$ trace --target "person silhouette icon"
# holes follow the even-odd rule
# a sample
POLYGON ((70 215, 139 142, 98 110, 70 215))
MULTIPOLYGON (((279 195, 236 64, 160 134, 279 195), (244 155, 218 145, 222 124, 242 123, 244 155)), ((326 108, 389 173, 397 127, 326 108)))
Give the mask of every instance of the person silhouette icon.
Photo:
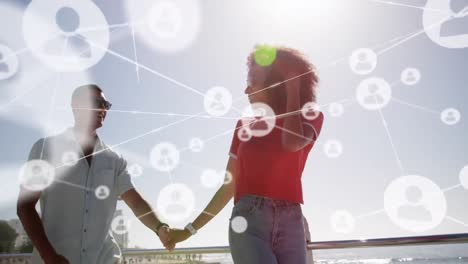
POLYGON ((450 5, 450 10, 453 14, 452 18, 442 23, 440 33, 440 37, 446 37, 455 36, 463 34, 468 34, 468 6, 466 0, 451 0, 450 5))
POLYGON ((2 52, 0 52, 0 72, 5 73, 9 73, 9 65, 4 61, 2 60, 4 60, 4 56, 2 52))
POLYGON ((31 176, 29 182, 30 185, 47 185, 47 180, 45 177, 43 169, 41 166, 36 165, 31 168, 31 176))
POLYGON ((163 167, 167 168, 172 166, 174 162, 173 161, 171 157, 169 149, 165 148, 161 150, 161 155, 159 161, 160 166, 163 167))
POLYGON ((407 220, 422 222, 431 222, 433 218, 431 212, 427 208, 427 207, 422 204, 423 193, 421 189, 417 186, 408 186, 405 192, 406 204, 400 206, 398 210, 398 217, 402 219, 407 220))
POLYGON ((92 55, 91 45, 86 38, 77 32, 80 27, 80 16, 74 8, 66 7, 61 7, 56 14, 56 23, 60 31, 59 36, 47 42, 44 48, 46 53, 52 55, 66 57, 70 57, 76 59, 86 59, 91 57, 92 55))
POLYGON ((368 87, 368 94, 365 98, 364 100, 364 104, 369 105, 381 105, 384 103, 384 99, 380 93, 379 92, 380 90, 378 85, 376 84, 369 84, 368 87))
POLYGON ((253 130, 257 131, 260 130, 268 130, 268 124, 264 119, 264 118, 266 114, 266 110, 262 108, 259 108, 255 110, 255 113, 254 120, 250 125, 250 129, 253 130))
POLYGON ((417 81, 415 80, 417 80, 414 72, 412 71, 408 71, 406 77, 405 76, 405 81, 408 83, 413 83, 417 81))
POLYGON ((216 93, 212 99, 212 102, 210 106, 213 109, 217 111, 224 111, 225 107, 223 103, 222 104, 223 98, 223 96, 220 92, 216 93))
POLYGON ((126 228, 125 220, 123 219, 119 219, 117 227, 116 226, 116 231, 121 232, 126 232, 127 226, 126 228))
POLYGON ((241 136, 241 138, 246 139, 250 138, 250 136, 248 132, 247 133, 247 129, 242 129, 241 136))
POLYGON ((186 208, 183 204, 182 201, 182 194, 178 191, 173 191, 171 195, 171 202, 172 203, 168 204, 166 211, 169 214, 180 214, 185 212, 186 208))
POLYGON ((448 111, 446 114, 446 115, 444 119, 447 123, 451 123, 456 121, 455 113, 452 111, 448 111))
POLYGON ((176 37, 180 30, 182 25, 182 19, 179 8, 175 5, 170 2, 166 2, 156 5, 150 12, 151 16, 150 27, 153 32, 158 36, 162 38, 171 38, 176 37))
POLYGON ((359 52, 361 53, 357 54, 357 63, 355 67, 356 71, 361 72, 365 72, 370 71, 373 67, 370 61, 369 60, 368 55, 364 52, 359 52))

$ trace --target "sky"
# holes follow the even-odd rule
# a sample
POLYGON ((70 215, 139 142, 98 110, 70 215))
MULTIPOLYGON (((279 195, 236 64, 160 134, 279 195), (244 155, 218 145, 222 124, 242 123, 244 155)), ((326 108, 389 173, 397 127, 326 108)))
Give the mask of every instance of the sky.
MULTIPOLYGON (((16 199, 18 192, 18 170, 25 160, 32 145, 39 138, 59 132, 72 125, 72 114, 69 106, 71 91, 80 84, 95 83, 101 86, 113 106, 99 135, 107 145, 115 147, 132 164, 137 163, 143 167, 143 174, 133 180, 137 188, 156 209, 159 192, 170 183, 186 184, 195 193, 195 209, 188 219, 169 224, 180 227, 194 219, 210 200, 216 189, 204 187, 199 178, 205 169, 225 170, 233 129, 239 116, 238 111, 248 105, 244 92, 246 84, 246 58, 256 45, 264 43, 291 47, 300 50, 316 66, 320 79, 317 103, 322 106, 325 118, 321 134, 310 154, 302 178, 305 202, 302 209, 309 222, 313 241, 462 233, 468 231, 467 190, 461 183, 461 171, 468 163, 467 123, 464 114, 468 112, 467 97, 468 20, 461 18, 438 34, 458 34, 458 39, 434 40, 434 27, 443 19, 450 10, 462 10, 466 1, 422 0, 400 1, 355 0, 349 1, 282 0, 234 1, 174 1, 181 9, 178 35, 162 40, 139 19, 161 1, 102 1, 77 5, 84 30, 83 37, 89 37, 97 53, 95 62, 81 70, 52 67, 61 64, 48 61, 36 53, 35 42, 52 38, 42 23, 27 22, 56 19, 50 13, 56 1, 48 0, 41 6, 27 9, 29 1, 1 1, 0 44, 9 46, 17 55, 18 69, 12 77, 0 80, 0 147, 0 219, 16 219, 16 199), (385 208, 385 190, 399 178, 411 175, 417 175, 442 191, 445 201, 433 216, 440 223, 420 232, 402 227, 385 208), (381 110, 367 110, 355 97, 360 83, 369 78, 382 78, 391 86, 391 99, 381 110), (204 112, 203 95, 214 86, 227 87, 234 99, 233 108, 223 118, 191 116, 204 112), (151 167, 150 156, 152 148, 160 142, 170 142, 181 149, 180 163, 171 173, 161 172, 151 167), (354 51, 362 48, 371 49, 377 54, 377 65, 369 74, 357 74, 351 69, 349 61, 354 51), (353 228, 343 233, 333 227, 332 215, 344 211, 354 220, 353 228), (399 79, 405 68, 417 68, 422 76, 415 85, 407 85, 399 79), (461 118, 455 125, 448 125, 441 121, 441 112, 450 108, 458 109, 461 118), (335 158, 327 156, 323 148, 332 140, 341 142, 342 154, 335 158), (204 149, 197 153, 186 149, 194 136, 206 141, 204 149), (336 117, 327 109, 330 103, 341 103, 344 112, 336 117)), ((222 212, 195 236, 182 243, 179 247, 192 247, 228 245, 229 216, 233 205, 232 200, 222 212)), ((158 248, 162 246, 155 235, 141 224, 133 221, 129 234, 131 247, 158 248)), ((125 215, 133 220, 130 210, 123 204, 119 204, 125 215)))

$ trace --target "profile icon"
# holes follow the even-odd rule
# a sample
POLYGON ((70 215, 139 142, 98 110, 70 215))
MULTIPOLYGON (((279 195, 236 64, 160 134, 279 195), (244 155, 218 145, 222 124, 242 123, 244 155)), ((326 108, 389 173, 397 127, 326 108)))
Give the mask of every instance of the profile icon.
POLYGON ((166 186, 160 191, 159 196, 157 202, 157 206, 158 212, 160 212, 163 218, 169 221, 173 221, 178 222, 183 221, 189 217, 193 211, 195 207, 195 196, 190 188, 183 184, 178 184, 170 184, 166 186))
POLYGON ((167 172, 171 171, 176 168, 179 162, 180 156, 179 152, 176 147, 176 146, 170 143, 160 143, 155 146, 152 150, 150 155, 150 159, 152 166, 156 169, 160 171, 167 172))
POLYGON ((450 20, 446 21, 441 24, 441 28, 440 35, 443 37, 455 36, 463 34, 468 34, 468 4, 466 1, 452 0, 450 3, 450 9, 453 14, 453 16, 450 20))
POLYGON ((342 155, 343 151, 343 147, 340 141, 336 140, 328 140, 324 145, 324 151, 327 157, 332 158, 337 158, 342 155))
POLYGON ((405 192, 405 197, 407 201, 406 204, 401 205, 401 206, 398 210, 398 215, 401 219, 405 219, 417 221, 421 221, 428 222, 432 221, 432 217, 431 213, 422 202, 423 194, 418 186, 408 186, 405 192))
POLYGON ((205 93, 204 100, 204 106, 205 110, 209 115, 217 117, 225 115, 230 109, 232 105, 232 95, 229 90, 223 87, 218 86, 211 88, 205 93))
POLYGON ((47 162, 43 160, 32 160, 25 163, 22 167, 20 171, 19 177, 19 181, 22 187, 32 191, 41 191, 51 185, 54 180, 55 174, 55 168, 47 162))
POLYGON ((41 1, 30 1, 23 17, 23 31, 25 41, 28 47, 35 56, 48 66, 60 72, 80 72, 89 68, 99 62, 103 57, 106 54, 110 39, 109 26, 104 15, 96 4, 92 1, 74 1, 45 0, 41 1))
POLYGON ((115 216, 111 223, 111 228, 113 232, 114 233, 118 235, 123 235, 129 232, 130 226, 130 220, 126 218, 126 217, 122 215, 115 216))
POLYGON ((377 62, 377 57, 376 53, 372 50, 367 48, 360 48, 362 49, 358 49, 353 52, 349 59, 349 64, 352 71, 357 74, 361 75, 365 75, 370 73, 376 68, 377 62))
POLYGON ((384 193, 384 207, 387 214, 394 223, 403 229, 414 232, 424 232, 436 227, 443 221, 446 215, 447 207, 446 200, 443 191, 431 180, 425 177, 414 175, 400 177, 394 180, 389 184, 384 193))
POLYGON ((389 83, 383 79, 379 78, 369 78, 362 81, 358 86, 356 93, 356 98, 359 103, 364 109, 369 110, 377 110, 382 108, 386 106, 390 102, 392 95, 391 87, 389 83))
POLYGON ((177 37, 176 36, 180 33, 184 20, 179 6, 171 1, 160 1, 153 6, 150 10, 148 16, 148 20, 147 22, 152 33, 156 35, 157 37, 165 39, 177 37))
POLYGON ((262 103, 253 103, 243 109, 241 121, 242 123, 242 128, 239 129, 237 133, 240 140, 247 141, 252 136, 258 137, 262 137, 268 135, 274 128, 276 124, 276 117, 274 112, 272 108, 266 104, 262 103))
POLYGON ((239 139, 240 140, 244 142, 249 141, 252 137, 252 133, 250 129, 246 127, 243 127, 239 129, 238 128, 237 135, 239 139))
POLYGON ((198 138, 192 138, 189 143, 189 147, 192 152, 200 152, 202 151, 204 147, 204 143, 202 139, 198 138))
POLYGON ((56 23, 60 31, 57 37, 47 42, 44 47, 45 54, 66 57, 70 57, 78 59, 85 58, 83 59, 90 58, 92 54, 91 46, 84 36, 79 34, 78 31, 80 27, 80 15, 73 8, 67 7, 62 7, 57 11, 55 19, 56 19, 56 23))
POLYGON ((457 124, 461 120, 461 116, 460 112, 456 109, 452 108, 448 108, 443 111, 442 112, 440 117, 443 123, 450 126, 457 124))
POLYGON ((254 131, 261 130, 265 131, 268 130, 268 123, 264 120, 266 113, 265 109, 261 108, 257 108, 256 110, 255 108, 255 113, 253 122, 250 125, 250 129, 254 131))
POLYGON ((95 189, 95 195, 97 199, 102 200, 107 199, 109 197, 110 193, 110 191, 108 187, 103 185, 99 186, 95 189))
POLYGON ((423 23, 424 29, 429 38, 435 43, 443 47, 450 48, 464 48, 468 47, 468 3, 463 0, 428 0, 423 10, 423 23))
POLYGON ((407 68, 402 72, 401 77, 401 82, 407 85, 411 86, 416 84, 420 81, 421 77, 421 74, 418 69, 414 68, 407 68))
POLYGON ((378 85, 376 84, 369 84, 368 87, 368 95, 365 97, 364 102, 367 105, 379 105, 383 104, 384 100, 381 94, 379 93, 380 89, 378 85))
POLYGON ((301 110, 302 116, 307 120, 312 120, 316 119, 319 115, 320 113, 320 109, 319 105, 314 102, 308 102, 304 104, 301 110))

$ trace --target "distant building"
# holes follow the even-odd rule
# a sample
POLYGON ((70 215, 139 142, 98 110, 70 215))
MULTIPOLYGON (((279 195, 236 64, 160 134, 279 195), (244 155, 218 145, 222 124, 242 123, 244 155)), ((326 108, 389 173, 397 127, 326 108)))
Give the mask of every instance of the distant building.
POLYGON ((26 233, 19 219, 13 219, 8 221, 8 224, 15 230, 18 235, 15 241, 15 248, 18 248, 29 241, 29 238, 26 233))
MULTIPOLYGON (((121 249, 129 248, 128 247, 129 242, 128 235, 128 229, 127 232, 121 233, 122 232, 117 233, 112 230, 112 232, 113 236, 121 249)), ((114 218, 123 216, 123 211, 119 209, 117 210, 116 210, 114 214, 114 218)))

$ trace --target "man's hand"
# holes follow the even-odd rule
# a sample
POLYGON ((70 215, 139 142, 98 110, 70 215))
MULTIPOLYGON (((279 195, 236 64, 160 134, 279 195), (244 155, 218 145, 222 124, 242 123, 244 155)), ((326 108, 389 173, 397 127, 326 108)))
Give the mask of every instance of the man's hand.
POLYGON ((55 254, 50 257, 44 260, 45 262, 45 264, 70 264, 68 260, 63 256, 58 254, 55 254))
POLYGON ((159 238, 161 242, 167 250, 172 251, 175 247, 175 243, 170 241, 169 235, 170 229, 168 226, 163 226, 158 230, 159 236, 159 238))
POLYGON ((169 233, 169 239, 171 243, 178 243, 186 240, 192 235, 188 230, 184 229, 171 229, 169 233))

